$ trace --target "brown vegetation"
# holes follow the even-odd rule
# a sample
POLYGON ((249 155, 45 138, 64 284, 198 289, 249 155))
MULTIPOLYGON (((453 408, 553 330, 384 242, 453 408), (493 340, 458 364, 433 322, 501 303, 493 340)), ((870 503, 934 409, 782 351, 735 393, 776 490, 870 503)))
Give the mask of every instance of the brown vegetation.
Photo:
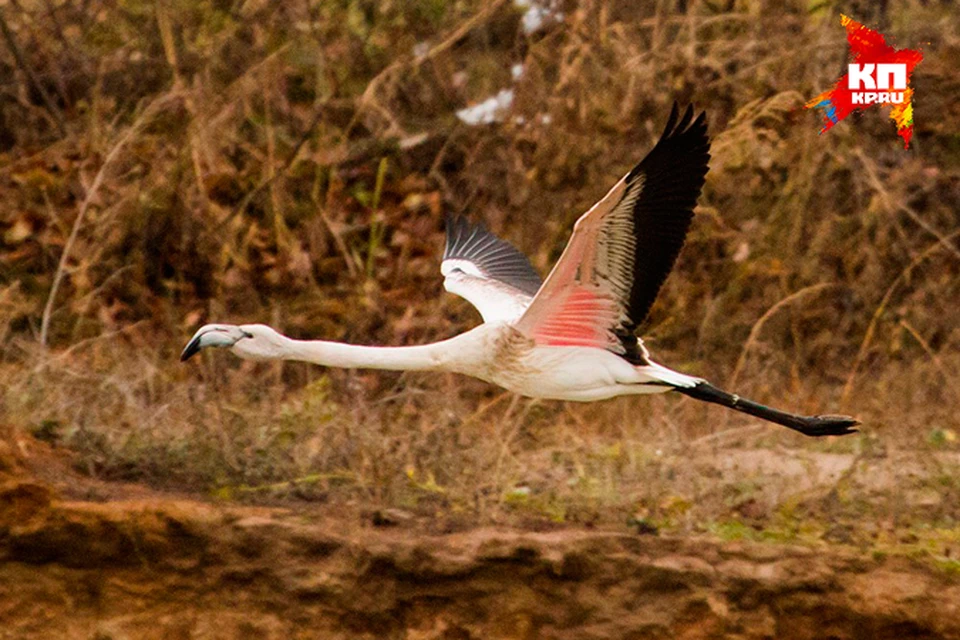
POLYGON ((956 571, 959 431, 960 175, 960 14, 952 2, 859 3, 841 8, 907 47, 922 43, 925 58, 915 74, 915 136, 906 152, 885 114, 871 110, 818 137, 818 117, 801 106, 841 74, 847 47, 834 3, 563 1, 564 20, 527 35, 521 28, 523 9, 512 2, 369 1, 293 2, 11 0, 2 10, 0 123, 0 417, 13 443, 28 433, 57 447, 83 476, 210 495, 222 501, 316 503, 351 514, 397 509, 432 522, 433 534, 489 523, 538 528, 568 523, 745 538, 840 543, 920 557, 949 573, 956 571), (415 344, 446 337, 480 321, 466 303, 441 291, 442 214, 468 213, 520 246, 544 275, 563 247, 573 221, 649 148, 675 99, 706 109, 714 142, 712 167, 691 236, 643 332, 656 359, 751 397, 807 413, 852 413, 863 419, 863 436, 818 442, 678 397, 622 399, 592 406, 529 402, 460 377, 323 370, 306 364, 247 364, 216 352, 183 366, 176 354, 203 321, 266 322, 291 335, 372 344, 415 344), (454 112, 511 86, 516 98, 503 123, 468 127, 454 112), (844 456, 842 470, 804 484, 804 472, 832 456, 844 456), (789 460, 780 468, 726 465, 766 452, 789 460))

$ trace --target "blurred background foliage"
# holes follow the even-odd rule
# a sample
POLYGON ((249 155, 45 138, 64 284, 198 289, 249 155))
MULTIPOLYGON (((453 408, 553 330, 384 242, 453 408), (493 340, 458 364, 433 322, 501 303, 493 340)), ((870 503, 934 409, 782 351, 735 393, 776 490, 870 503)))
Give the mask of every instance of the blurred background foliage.
MULTIPOLYGON (((443 292, 438 267, 445 214, 468 213, 525 251, 544 276, 560 254, 574 221, 651 147, 675 99, 706 110, 713 142, 713 163, 688 242, 643 332, 656 359, 753 397, 803 411, 859 413, 869 437, 910 447, 951 447, 958 420, 960 269, 960 9, 951 1, 868 2, 723 0, 495 0, 491 2, 426 0, 5 0, 0 56, 0 324, 4 419, 81 452, 80 466, 91 473, 218 486, 265 482, 322 471, 380 497, 433 486, 488 487, 494 497, 526 476, 564 433, 575 450, 622 441, 625 447, 711 436, 743 420, 675 398, 629 399, 589 407, 511 404, 484 384, 453 377, 330 371, 299 364, 252 364, 213 354, 187 366, 176 362, 179 349, 202 322, 266 322, 290 335, 374 344, 414 344, 447 337, 480 321, 468 304, 443 292), (872 108, 819 136, 820 115, 801 107, 843 74, 848 54, 840 11, 884 32, 897 47, 921 47, 926 57, 915 73, 915 136, 906 152, 884 112, 872 108), (500 104, 478 125, 463 110, 494 97, 500 104), (489 419, 510 437, 486 444, 489 419)), ((610 468, 626 471, 617 452, 610 468)))

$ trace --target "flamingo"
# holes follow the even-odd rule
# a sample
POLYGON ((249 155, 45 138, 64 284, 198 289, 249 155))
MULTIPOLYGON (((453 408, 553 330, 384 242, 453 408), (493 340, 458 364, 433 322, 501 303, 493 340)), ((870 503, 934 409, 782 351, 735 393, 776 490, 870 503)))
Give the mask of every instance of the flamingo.
POLYGON ((710 143, 703 111, 695 119, 690 105, 681 116, 676 102, 660 138, 644 159, 614 185, 604 197, 578 219, 564 252, 544 282, 526 257, 507 242, 462 217, 447 218, 446 245, 441 265, 445 289, 470 301, 480 313, 484 323, 453 338, 420 346, 372 347, 317 340, 294 340, 263 324, 208 324, 199 329, 181 352, 182 362, 206 347, 223 347, 242 358, 254 360, 296 360, 332 367, 454 372, 475 377, 528 397, 590 402, 626 395, 676 392, 701 401, 719 404, 811 436, 842 435, 856 431, 857 419, 836 415, 805 416, 774 409, 721 390, 705 380, 676 371, 655 362, 634 330, 646 317, 685 240, 708 168, 710 143))

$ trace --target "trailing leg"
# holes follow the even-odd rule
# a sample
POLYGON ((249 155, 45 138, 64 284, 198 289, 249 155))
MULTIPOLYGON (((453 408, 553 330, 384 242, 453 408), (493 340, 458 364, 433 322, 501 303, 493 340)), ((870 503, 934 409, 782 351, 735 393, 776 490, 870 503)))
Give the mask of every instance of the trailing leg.
POLYGON ((675 391, 695 399, 720 405, 772 422, 782 425, 808 436, 844 435, 855 432, 859 421, 849 416, 835 415, 803 416, 782 411, 742 398, 735 394, 728 393, 704 381, 700 381, 696 385, 689 387, 676 387, 675 391))

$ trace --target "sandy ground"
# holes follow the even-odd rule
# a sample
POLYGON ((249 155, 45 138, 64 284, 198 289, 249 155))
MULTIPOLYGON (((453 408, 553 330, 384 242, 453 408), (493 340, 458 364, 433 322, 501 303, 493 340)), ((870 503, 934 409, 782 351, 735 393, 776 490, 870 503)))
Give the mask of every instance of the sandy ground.
POLYGON ((378 528, 353 513, 337 515, 312 509, 224 506, 185 496, 164 495, 136 485, 107 486, 73 475, 55 454, 37 455, 40 445, 32 442, 28 465, 16 449, 23 441, 0 449, 0 638, 168 639, 260 638, 405 639, 572 638, 718 638, 839 639, 960 638, 960 582, 950 575, 905 556, 889 556, 852 548, 721 541, 706 537, 643 536, 570 527, 544 533, 485 528, 437 536, 414 521, 378 528), (96 494, 97 501, 76 498, 96 494))

